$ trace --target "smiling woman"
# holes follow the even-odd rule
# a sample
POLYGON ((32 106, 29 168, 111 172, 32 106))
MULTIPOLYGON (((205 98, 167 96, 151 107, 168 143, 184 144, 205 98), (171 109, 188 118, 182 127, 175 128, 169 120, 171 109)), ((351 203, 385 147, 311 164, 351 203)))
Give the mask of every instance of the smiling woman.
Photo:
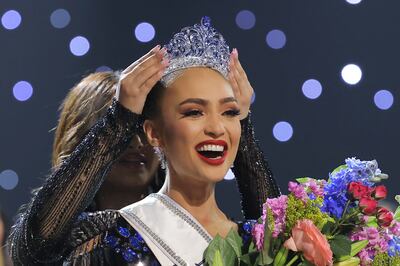
POLYGON ((266 162, 255 141, 248 111, 253 90, 240 64, 236 49, 231 53, 223 38, 212 26, 208 18, 203 18, 202 23, 182 29, 163 49, 157 46, 122 72, 115 99, 104 117, 99 120, 78 146, 54 173, 34 198, 26 215, 20 219, 12 236, 12 251, 16 264, 65 262, 65 264, 90 265, 112 265, 135 264, 139 262, 143 265, 203 265, 203 251, 216 235, 226 236, 230 230, 237 230, 246 242, 254 221, 233 222, 217 206, 215 195, 215 184, 222 180, 232 164, 242 198, 242 208, 246 219, 256 219, 261 215, 262 205, 268 197, 277 197, 280 192, 266 162), (166 180, 161 190, 117 211, 83 212, 102 183, 112 164, 127 148, 132 138, 138 131, 138 121, 144 121, 143 126, 148 143, 162 153, 166 161, 166 180), (60 195, 70 195, 66 202, 60 195))

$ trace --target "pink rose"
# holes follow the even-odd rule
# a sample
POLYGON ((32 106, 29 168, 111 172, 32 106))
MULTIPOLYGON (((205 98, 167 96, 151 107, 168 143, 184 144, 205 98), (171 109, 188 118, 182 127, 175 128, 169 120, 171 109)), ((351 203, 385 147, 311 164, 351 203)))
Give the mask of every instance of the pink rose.
POLYGON ((292 236, 283 244, 286 248, 296 252, 301 251, 306 259, 317 266, 328 266, 333 264, 333 254, 330 248, 330 246, 326 238, 313 223, 311 220, 305 219, 297 222, 297 223, 292 229, 292 236))

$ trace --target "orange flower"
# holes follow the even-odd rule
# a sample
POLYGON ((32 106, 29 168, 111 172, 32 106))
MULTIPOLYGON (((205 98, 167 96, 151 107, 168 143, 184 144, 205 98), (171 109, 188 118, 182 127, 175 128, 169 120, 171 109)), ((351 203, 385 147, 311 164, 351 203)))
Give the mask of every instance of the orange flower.
POLYGON ((317 266, 325 266, 333 264, 333 254, 330 248, 330 246, 326 238, 313 223, 311 220, 305 219, 297 222, 296 226, 292 227, 292 237, 287 240, 284 244, 285 247, 296 252, 301 251, 306 259, 317 266))

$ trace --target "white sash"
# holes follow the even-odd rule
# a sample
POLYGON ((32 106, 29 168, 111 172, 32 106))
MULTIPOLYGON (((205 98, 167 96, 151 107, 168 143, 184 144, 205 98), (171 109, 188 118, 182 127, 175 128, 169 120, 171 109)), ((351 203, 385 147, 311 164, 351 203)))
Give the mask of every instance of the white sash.
POLYGON ((203 254, 212 238, 196 219, 182 207, 170 198, 163 194, 158 193, 151 194, 142 200, 138 202, 123 208, 119 212, 129 223, 143 238, 158 260, 163 265, 186 265, 190 266, 203 265, 203 254))

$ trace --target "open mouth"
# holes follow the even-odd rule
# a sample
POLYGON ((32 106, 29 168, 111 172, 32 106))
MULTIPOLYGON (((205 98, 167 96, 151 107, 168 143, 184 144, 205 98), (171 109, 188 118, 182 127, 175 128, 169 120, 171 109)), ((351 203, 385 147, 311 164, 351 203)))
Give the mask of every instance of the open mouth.
POLYGON ((223 157, 223 155, 225 151, 225 147, 220 145, 206 145, 202 146, 198 149, 197 150, 201 155, 210 159, 217 159, 223 157))
POLYGON ((207 163, 213 165, 217 165, 222 164, 225 160, 227 153, 227 147, 228 147, 226 142, 221 140, 209 140, 211 141, 206 141, 201 143, 196 146, 196 150, 200 158, 207 163))

